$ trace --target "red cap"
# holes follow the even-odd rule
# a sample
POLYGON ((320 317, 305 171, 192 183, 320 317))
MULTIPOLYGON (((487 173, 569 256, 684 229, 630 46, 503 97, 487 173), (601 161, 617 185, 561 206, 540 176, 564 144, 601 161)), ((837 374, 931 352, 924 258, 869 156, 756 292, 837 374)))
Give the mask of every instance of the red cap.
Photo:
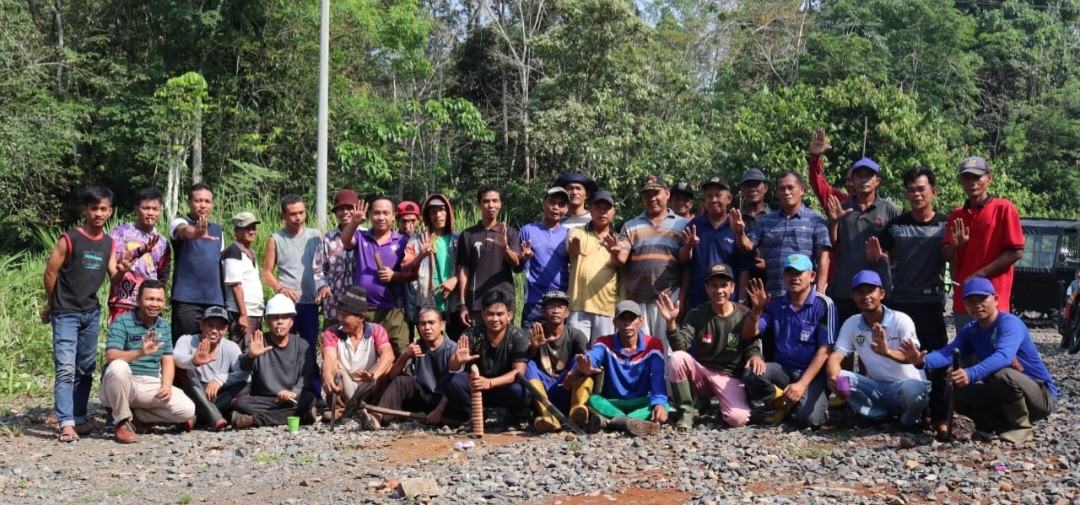
POLYGON ((411 215, 420 216, 420 209, 417 203, 410 201, 406 200, 398 204, 396 208, 396 216, 411 215))

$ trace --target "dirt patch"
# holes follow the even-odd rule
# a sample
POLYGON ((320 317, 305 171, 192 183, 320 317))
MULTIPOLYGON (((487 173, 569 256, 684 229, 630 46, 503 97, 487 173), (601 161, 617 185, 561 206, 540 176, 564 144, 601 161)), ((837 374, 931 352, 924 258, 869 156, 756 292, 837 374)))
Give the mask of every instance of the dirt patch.
POLYGON ((380 455, 375 457, 380 463, 390 466, 443 458, 450 460, 455 459, 462 453, 453 449, 456 442, 474 442, 477 448, 503 445, 526 441, 529 437, 523 435, 487 434, 481 439, 474 439, 463 436, 437 436, 421 434, 403 436, 386 445, 379 447, 380 455))
POLYGON ((543 502, 544 505, 589 505, 610 504, 614 502, 630 503, 636 505, 669 505, 685 503, 694 494, 687 492, 681 492, 669 489, 665 490, 650 490, 631 487, 624 492, 616 494, 604 493, 597 496, 573 496, 569 497, 563 496, 550 498, 543 502))

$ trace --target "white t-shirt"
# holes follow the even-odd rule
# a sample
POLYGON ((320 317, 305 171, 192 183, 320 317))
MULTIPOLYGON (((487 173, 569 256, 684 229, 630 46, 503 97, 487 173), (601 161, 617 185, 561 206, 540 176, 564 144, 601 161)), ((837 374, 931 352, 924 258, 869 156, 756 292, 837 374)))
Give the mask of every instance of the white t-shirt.
MULTIPOLYGON (((877 353, 871 349, 872 336, 872 327, 866 324, 861 314, 848 318, 841 327, 834 349, 847 357, 853 352, 857 353, 860 359, 865 365, 868 375, 872 379, 884 382, 891 382, 911 379, 925 380, 925 373, 912 365, 899 363, 877 353)), ((918 348, 919 344, 913 321, 908 315, 884 307, 884 316, 881 324, 885 329, 886 341, 890 349, 898 349, 903 340, 912 340, 918 348)))
POLYGON ((240 285, 243 295, 246 312, 249 317, 257 317, 262 316, 264 311, 263 290, 259 269, 253 258, 249 257, 235 241, 222 255, 222 264, 224 275, 223 283, 225 287, 226 309, 232 312, 239 312, 233 291, 231 286, 240 285))

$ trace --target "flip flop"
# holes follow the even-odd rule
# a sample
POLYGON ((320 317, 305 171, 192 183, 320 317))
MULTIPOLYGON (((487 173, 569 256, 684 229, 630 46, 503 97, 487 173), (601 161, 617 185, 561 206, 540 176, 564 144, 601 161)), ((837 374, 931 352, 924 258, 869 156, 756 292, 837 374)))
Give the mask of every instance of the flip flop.
POLYGON ((58 435, 58 441, 65 443, 69 443, 71 442, 78 441, 80 438, 78 434, 74 432, 65 432, 61 431, 58 435))

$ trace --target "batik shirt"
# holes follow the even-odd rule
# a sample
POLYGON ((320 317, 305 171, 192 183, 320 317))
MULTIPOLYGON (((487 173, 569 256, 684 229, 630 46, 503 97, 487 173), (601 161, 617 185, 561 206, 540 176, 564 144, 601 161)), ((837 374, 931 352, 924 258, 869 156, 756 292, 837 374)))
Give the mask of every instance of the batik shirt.
POLYGON ((110 233, 114 244, 114 253, 118 263, 125 257, 132 260, 131 269, 123 275, 123 280, 112 285, 108 301, 108 306, 135 308, 137 304, 136 296, 138 288, 142 281, 148 279, 167 281, 169 277, 171 264, 171 252, 168 240, 155 230, 145 234, 130 223, 115 227, 110 233), (155 234, 159 237, 155 247, 137 258, 132 258, 133 251, 144 247, 155 234))
POLYGON ((337 300, 354 281, 356 265, 355 250, 345 250, 341 240, 341 229, 337 228, 329 232, 321 238, 314 258, 313 273, 317 292, 324 287, 328 287, 333 295, 323 300, 323 312, 325 320, 336 321, 337 317, 337 300))

